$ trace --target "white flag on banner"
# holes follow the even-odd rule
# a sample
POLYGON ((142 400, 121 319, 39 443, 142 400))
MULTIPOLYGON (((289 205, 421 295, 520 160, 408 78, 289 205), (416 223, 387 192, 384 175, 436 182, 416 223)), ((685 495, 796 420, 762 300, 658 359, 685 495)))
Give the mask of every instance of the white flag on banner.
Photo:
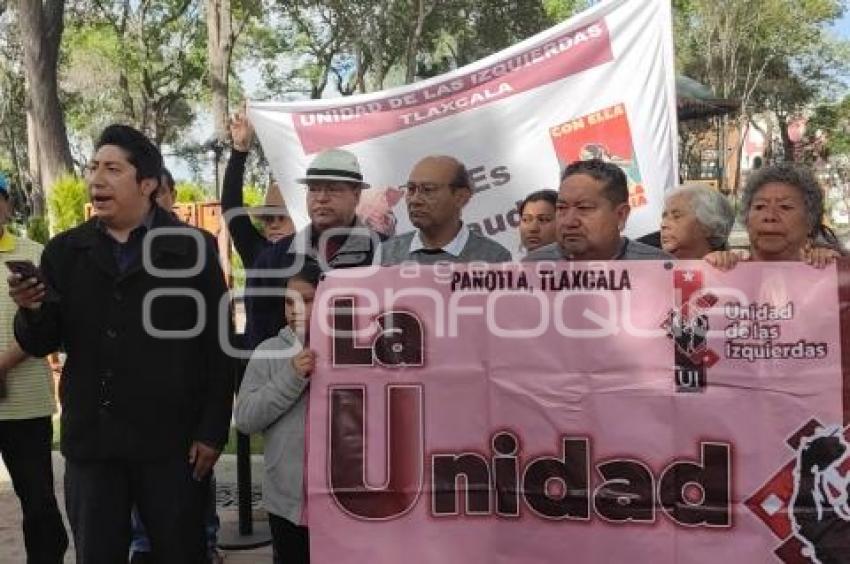
POLYGON ((308 223, 304 191, 296 182, 316 153, 329 148, 344 148, 357 155, 370 188, 363 191, 358 213, 372 225, 400 233, 412 229, 398 186, 405 183, 413 164, 427 155, 452 155, 466 164, 473 182, 474 196, 463 212, 465 223, 515 252, 519 247, 517 202, 530 192, 559 186, 559 170, 574 160, 597 157, 619 164, 628 176, 631 208, 626 234, 633 237, 658 229, 665 191, 677 185, 677 140, 674 60, 670 0, 615 0, 603 2, 561 24, 494 55, 444 75, 394 89, 351 97, 288 103, 249 102, 248 113, 297 226, 308 223))

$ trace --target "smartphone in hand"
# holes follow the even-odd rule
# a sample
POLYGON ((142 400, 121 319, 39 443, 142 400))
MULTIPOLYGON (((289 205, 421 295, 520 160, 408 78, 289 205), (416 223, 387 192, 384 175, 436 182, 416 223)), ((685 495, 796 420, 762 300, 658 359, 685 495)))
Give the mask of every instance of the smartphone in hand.
POLYGON ((11 272, 20 276, 22 280, 36 279, 36 284, 42 284, 45 291, 42 301, 49 302, 57 302, 61 300, 58 294, 48 282, 42 271, 32 261, 26 260, 10 260, 5 262, 6 266, 11 272))
POLYGON ((31 278, 35 278, 40 282, 44 281, 40 271, 32 261, 26 260, 10 260, 5 262, 6 266, 11 272, 20 276, 23 281, 31 278))

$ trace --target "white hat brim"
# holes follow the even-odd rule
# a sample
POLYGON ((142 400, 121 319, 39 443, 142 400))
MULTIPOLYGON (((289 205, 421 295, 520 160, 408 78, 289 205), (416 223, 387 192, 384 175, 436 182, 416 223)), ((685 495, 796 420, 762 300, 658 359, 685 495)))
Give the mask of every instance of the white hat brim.
POLYGON ((365 189, 370 188, 370 184, 348 177, 333 175, 312 175, 307 177, 297 178, 296 182, 300 184, 306 184, 310 181, 321 180, 325 180, 338 181, 350 183, 355 183, 360 185, 360 188, 365 189))

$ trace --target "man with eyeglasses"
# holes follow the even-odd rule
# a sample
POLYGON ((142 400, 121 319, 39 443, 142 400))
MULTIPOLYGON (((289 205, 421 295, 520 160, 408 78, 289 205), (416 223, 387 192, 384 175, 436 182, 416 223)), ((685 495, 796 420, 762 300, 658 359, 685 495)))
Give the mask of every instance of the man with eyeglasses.
POLYGON ((366 227, 357 217, 355 212, 362 191, 370 186, 365 182, 356 156, 345 150, 329 149, 316 156, 309 166, 304 177, 296 180, 306 186, 308 215, 311 221, 309 225, 295 234, 284 238, 261 252, 254 263, 255 275, 248 278, 245 301, 247 318, 246 344, 251 348, 278 333, 284 322, 284 304, 282 289, 285 285, 287 271, 297 272, 301 258, 307 256, 317 259, 324 268, 345 268, 370 265, 380 238, 366 227), (270 289, 279 290, 279 295, 259 295, 270 289), (278 270, 264 275, 256 275, 256 270, 278 270))
POLYGON ((434 264, 440 262, 467 262, 478 261, 492 263, 507 262, 512 260, 510 252, 498 243, 468 229, 461 219, 463 209, 472 197, 471 183, 466 167, 457 159, 447 156, 429 156, 419 161, 412 170, 407 183, 403 186, 409 217, 416 230, 394 237, 383 244, 381 259, 383 265, 394 265, 409 261, 424 264, 434 264))

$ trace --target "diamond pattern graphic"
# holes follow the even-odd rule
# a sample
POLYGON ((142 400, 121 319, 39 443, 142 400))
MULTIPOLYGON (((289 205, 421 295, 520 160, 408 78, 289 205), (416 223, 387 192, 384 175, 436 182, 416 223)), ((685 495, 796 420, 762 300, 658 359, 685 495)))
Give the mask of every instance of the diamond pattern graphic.
MULTIPOLYGON (((792 455, 788 462, 765 483, 761 488, 745 501, 745 505, 763 522, 782 543, 775 551, 776 556, 785 564, 814 564, 814 560, 808 555, 809 549, 792 532, 791 503, 794 492, 794 471, 796 464, 796 456, 792 455)), ((813 418, 804 425, 787 440, 790 451, 795 454, 803 438, 812 435, 821 424, 813 418)), ((850 458, 838 468, 841 473, 850 471, 850 458)), ((844 429, 844 436, 850 440, 850 427, 844 429)))

